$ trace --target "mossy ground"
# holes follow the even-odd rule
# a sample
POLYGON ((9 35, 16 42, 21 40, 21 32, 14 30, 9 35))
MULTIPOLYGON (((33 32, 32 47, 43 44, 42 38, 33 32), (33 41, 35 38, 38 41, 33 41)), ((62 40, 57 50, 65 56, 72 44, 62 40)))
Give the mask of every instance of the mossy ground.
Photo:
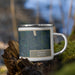
POLYGON ((65 65, 62 69, 55 73, 57 74, 54 75, 75 75, 75 62, 73 62, 73 63, 65 65))
MULTIPOLYGON (((59 60, 59 61, 62 66, 59 70, 56 71, 54 75, 75 75, 75 32, 74 30, 68 38, 68 44, 66 50, 61 54, 55 57, 59 60)), ((59 44, 55 44, 54 48, 55 50, 55 52, 57 52, 61 50, 64 46, 64 42, 63 41, 59 44)), ((59 64, 58 65, 59 67, 59 64)))
MULTIPOLYGON (((75 41, 68 41, 67 49, 61 54, 58 56, 58 59, 61 59, 61 63, 64 64, 75 60, 75 41)), ((64 42, 62 40, 61 44, 55 44, 55 48, 54 46, 55 49, 55 52, 57 52, 61 50, 64 46, 64 42)))

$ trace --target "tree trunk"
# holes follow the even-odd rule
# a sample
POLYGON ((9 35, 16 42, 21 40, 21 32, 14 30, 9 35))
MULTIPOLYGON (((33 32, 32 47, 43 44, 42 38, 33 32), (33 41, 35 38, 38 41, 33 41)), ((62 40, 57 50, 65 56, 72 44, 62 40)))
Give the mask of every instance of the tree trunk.
POLYGON ((53 65, 57 63, 57 60, 52 61, 40 62, 31 62, 27 59, 19 58, 19 46, 18 42, 14 41, 9 41, 8 43, 9 47, 8 48, 4 50, 4 54, 2 56, 4 60, 4 62, 8 70, 8 71, 7 75, 49 75, 49 73, 53 68, 53 71, 56 67, 56 65, 53 65))

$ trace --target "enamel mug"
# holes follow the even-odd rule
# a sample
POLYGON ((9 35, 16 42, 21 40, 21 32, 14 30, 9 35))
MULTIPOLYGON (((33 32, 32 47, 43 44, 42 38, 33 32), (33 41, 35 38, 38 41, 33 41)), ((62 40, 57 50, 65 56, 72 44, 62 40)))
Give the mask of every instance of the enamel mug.
POLYGON ((45 61, 52 60, 54 56, 60 54, 65 51, 65 50, 67 46, 67 40, 64 34, 58 33, 54 33, 53 30, 53 24, 24 24, 26 25, 22 25, 18 26, 19 41, 19 48, 20 54, 20 58, 25 58, 23 59, 27 58, 31 61, 35 62, 36 61, 45 61), (62 36, 63 37, 65 42, 64 47, 63 49, 56 53, 54 53, 54 41, 53 37, 54 35, 58 36, 62 36))

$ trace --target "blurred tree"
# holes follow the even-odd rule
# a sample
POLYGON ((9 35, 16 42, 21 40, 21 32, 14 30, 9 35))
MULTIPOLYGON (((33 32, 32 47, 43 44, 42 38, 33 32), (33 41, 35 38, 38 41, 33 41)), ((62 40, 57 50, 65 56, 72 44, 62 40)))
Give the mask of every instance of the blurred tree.
POLYGON ((35 20, 36 24, 39 24, 39 1, 37 0, 37 9, 36 18, 36 22, 35 20))
POLYGON ((24 8, 24 5, 27 0, 14 0, 15 4, 16 4, 20 7, 24 8))
POLYGON ((0 7, 5 8, 9 7, 10 1, 11 0, 0 0, 0 7))
POLYGON ((54 23, 52 16, 52 2, 54 1, 50 0, 50 8, 49 6, 50 10, 50 14, 49 23, 55 24, 54 23))
POLYGON ((10 0, 10 7, 12 15, 12 19, 13 29, 15 39, 18 40, 18 36, 17 27, 15 14, 15 9, 14 4, 14 0, 10 0))
POLYGON ((65 26, 64 21, 64 12, 62 6, 61 0, 59 2, 60 11, 62 16, 62 20, 61 21, 63 25, 63 33, 65 33, 64 30, 65 26))
POLYGON ((66 3, 66 0, 60 0, 59 2, 60 12, 61 10, 62 19, 63 29, 63 33, 65 33, 67 36, 68 38, 69 33, 68 29, 69 31, 69 24, 72 17, 71 14, 72 14, 72 10, 73 0, 69 0, 71 1, 70 6, 70 8, 68 14, 68 20, 66 25, 65 24, 65 13, 63 8, 65 3, 66 3), (67 33, 64 31, 65 27, 65 26, 67 26, 67 33), (62 1, 62 2, 61 3, 61 1, 62 1), (62 6, 62 4, 63 4, 63 5, 62 6))
POLYGON ((73 26, 71 35, 69 36, 69 40, 73 41, 74 39, 75 41, 75 12, 74 14, 74 26, 73 26))
POLYGON ((71 17, 72 9, 73 0, 71 0, 71 3, 69 11, 68 16, 67 28, 67 38, 69 34, 68 31, 69 33, 69 23, 72 16, 71 17))

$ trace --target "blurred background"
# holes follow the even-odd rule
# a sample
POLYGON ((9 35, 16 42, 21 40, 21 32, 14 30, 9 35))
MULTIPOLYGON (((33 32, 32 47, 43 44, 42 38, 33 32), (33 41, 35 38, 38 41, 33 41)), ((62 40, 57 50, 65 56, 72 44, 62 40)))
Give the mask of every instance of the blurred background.
POLYGON ((7 41, 8 42, 10 40, 18 40, 17 27, 18 25, 23 24, 49 24, 51 23, 55 25, 55 31, 57 32, 64 33, 67 37, 68 38, 71 34, 74 29, 75 31, 75 25, 74 27, 75 23, 75 0, 0 0, 0 62, 1 68, 4 63, 1 56, 3 54, 3 50, 8 47, 7 41))

